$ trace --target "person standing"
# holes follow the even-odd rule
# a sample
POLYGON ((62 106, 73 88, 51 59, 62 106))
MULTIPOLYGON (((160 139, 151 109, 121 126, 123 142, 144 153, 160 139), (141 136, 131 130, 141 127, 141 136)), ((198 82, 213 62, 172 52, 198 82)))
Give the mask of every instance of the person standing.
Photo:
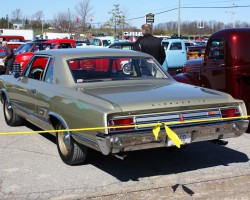
POLYGON ((14 57, 14 52, 12 48, 8 46, 7 42, 5 41, 2 42, 2 47, 3 47, 5 54, 5 58, 4 56, 3 61, 5 61, 5 74, 10 74, 8 73, 12 70, 15 56, 14 57))
POLYGON ((143 36, 138 38, 132 50, 139 51, 152 55, 161 65, 164 63, 166 56, 164 48, 161 42, 161 39, 153 36, 152 33, 152 26, 149 24, 143 24, 141 27, 143 36))

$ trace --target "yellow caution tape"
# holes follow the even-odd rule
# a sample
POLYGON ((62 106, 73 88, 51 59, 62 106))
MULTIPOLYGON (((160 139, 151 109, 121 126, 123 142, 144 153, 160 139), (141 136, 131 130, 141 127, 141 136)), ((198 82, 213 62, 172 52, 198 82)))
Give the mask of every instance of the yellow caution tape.
MULTIPOLYGON (((176 133, 170 129, 167 125, 163 123, 163 125, 164 125, 167 136, 169 137, 178 148, 180 148, 180 145, 184 144, 182 142, 176 133)), ((154 127, 152 131, 155 137, 155 140, 159 139, 158 138, 158 137, 162 123, 158 122, 155 127, 154 127)))
POLYGON ((180 145, 184 144, 182 142, 176 133, 170 129, 166 124, 165 126, 165 130, 168 136, 174 143, 179 149, 180 147, 180 145))
POLYGON ((158 140, 158 136, 160 131, 161 125, 161 124, 162 123, 158 122, 155 127, 154 127, 152 131, 155 137, 155 140, 158 140))

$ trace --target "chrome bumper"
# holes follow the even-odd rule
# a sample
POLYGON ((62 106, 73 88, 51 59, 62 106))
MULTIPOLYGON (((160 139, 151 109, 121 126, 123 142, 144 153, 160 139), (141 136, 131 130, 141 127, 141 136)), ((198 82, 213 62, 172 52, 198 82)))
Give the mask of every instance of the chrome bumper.
MULTIPOLYGON (((111 153, 115 154, 117 153, 136 150, 153 148, 160 147, 164 147, 173 146, 168 144, 168 138, 164 128, 162 128, 156 141, 155 138, 151 130, 140 132, 119 133, 110 135, 102 134, 97 134, 96 138, 99 148, 104 155, 107 155, 111 153)), ((200 125, 196 125, 180 127, 172 127, 171 129, 178 135, 179 135, 185 132, 191 132, 191 143, 195 142, 206 141, 217 139, 230 138, 237 137, 243 134, 248 128, 249 120, 237 120, 239 121, 234 121, 212 124, 200 125)))

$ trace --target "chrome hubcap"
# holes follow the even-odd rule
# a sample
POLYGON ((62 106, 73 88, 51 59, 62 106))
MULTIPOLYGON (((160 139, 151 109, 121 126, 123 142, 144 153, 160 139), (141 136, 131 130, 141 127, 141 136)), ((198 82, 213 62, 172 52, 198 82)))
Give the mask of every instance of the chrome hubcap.
POLYGON ((4 106, 5 116, 8 121, 11 119, 12 115, 12 108, 10 108, 12 107, 8 108, 8 104, 7 101, 5 101, 4 106))
MULTIPOLYGON (((71 141, 70 140, 70 133, 66 131, 64 132, 60 132, 56 133, 58 134, 58 143, 61 153, 65 156, 67 156, 69 153, 71 148, 70 145, 71 141)), ((58 130, 63 130, 64 128, 61 124, 58 128, 58 130)))

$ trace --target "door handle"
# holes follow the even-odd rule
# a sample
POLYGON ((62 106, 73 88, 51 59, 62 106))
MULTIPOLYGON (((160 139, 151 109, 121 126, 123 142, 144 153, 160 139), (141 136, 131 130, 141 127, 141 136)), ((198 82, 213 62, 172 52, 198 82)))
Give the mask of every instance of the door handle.
POLYGON ((33 94, 37 92, 37 90, 36 89, 32 89, 30 90, 33 94))

